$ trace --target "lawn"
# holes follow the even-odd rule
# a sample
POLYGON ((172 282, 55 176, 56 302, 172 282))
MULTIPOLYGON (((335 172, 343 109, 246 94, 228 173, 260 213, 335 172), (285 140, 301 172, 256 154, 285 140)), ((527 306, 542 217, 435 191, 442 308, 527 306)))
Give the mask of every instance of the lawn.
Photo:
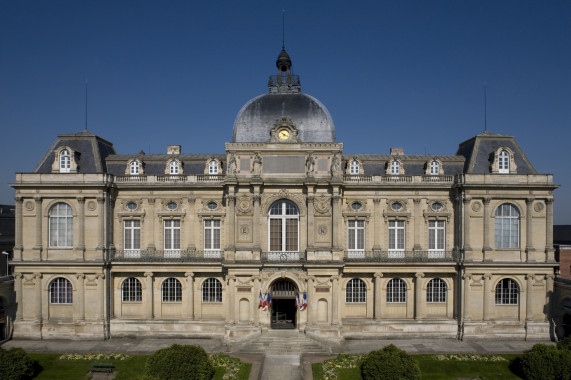
MULTIPOLYGON (((519 355, 498 355, 507 359, 507 361, 495 362, 473 361, 444 361, 436 360, 433 355, 412 355, 414 359, 419 365, 421 372, 422 380, 455 380, 459 378, 476 378, 484 380, 497 379, 521 379, 510 370, 510 362, 519 355)), ((361 379, 359 368, 342 368, 338 370, 338 380, 350 380, 361 379)), ((313 375, 313 380, 318 380, 323 379, 322 363, 317 363, 312 365, 313 375)))
MULTIPOLYGON (((89 370, 93 361, 89 360, 59 360, 60 354, 28 353, 31 358, 38 361, 42 369, 40 373, 33 379, 44 380, 85 380, 89 370)), ((117 374, 113 380, 131 380, 140 378, 143 374, 147 355, 134 355, 125 360, 104 360, 113 364, 117 374)), ((252 365, 248 363, 244 363, 239 373, 239 380, 247 380, 252 365)), ((216 371, 213 380, 221 380, 225 372, 224 368, 219 367, 215 367, 216 371)))

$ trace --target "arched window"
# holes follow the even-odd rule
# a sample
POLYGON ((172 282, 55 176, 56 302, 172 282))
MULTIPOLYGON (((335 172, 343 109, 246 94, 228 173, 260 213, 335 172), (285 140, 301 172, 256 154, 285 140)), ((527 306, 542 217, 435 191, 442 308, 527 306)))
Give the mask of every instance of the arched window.
POLYGON ((436 278, 429 281, 427 285, 427 303, 445 303, 447 298, 447 285, 445 281, 439 278, 436 278))
POLYGON ((202 287, 202 302, 222 303, 222 286, 219 280, 212 278, 208 278, 203 282, 202 287))
POLYGON ((508 278, 504 278, 498 282, 495 292, 495 305, 517 305, 519 301, 519 288, 517 282, 512 279, 508 278))
POLYGON ((212 175, 217 175, 218 173, 218 162, 215 160, 211 160, 209 163, 209 174, 212 175))
POLYGON ((142 289, 141 284, 139 280, 131 277, 124 280, 122 286, 122 302, 142 302, 142 289))
POLYGON ((350 163, 350 174, 352 175, 356 175, 360 174, 360 166, 358 161, 356 160, 352 160, 350 163))
POLYGON ((299 249, 299 211, 296 205, 292 202, 288 200, 281 200, 272 204, 269 211, 269 250, 273 252, 297 252, 299 249))
POLYGON ((49 211, 49 246, 55 248, 69 248, 73 247, 73 214, 72 209, 68 204, 59 202, 53 205, 49 211))
POLYGON ((392 175, 396 175, 400 174, 400 162, 398 161, 392 161, 391 164, 391 169, 390 171, 392 175))
POLYGON ((71 158, 70 151, 66 149, 65 149, 60 152, 60 173, 69 173, 71 169, 71 158))
POLYGON ((350 280, 347 284, 346 289, 346 303, 362 303, 366 302, 366 285, 364 281, 360 279, 355 278, 350 280))
POLYGON ((175 278, 167 278, 162 284, 162 302, 182 302, 182 288, 181 284, 179 280, 175 278))
POLYGON ((131 161, 130 166, 130 174, 133 175, 139 175, 139 162, 137 161, 131 161))
POLYGON ((509 163, 509 153, 505 150, 501 150, 498 156, 498 172, 501 173, 508 173, 510 172, 509 163))
POLYGON ((387 285, 386 294, 386 303, 406 303, 406 294, 407 288, 406 284, 403 279, 398 278, 394 278, 389 281, 387 285))
POLYGON ((170 162, 169 167, 169 174, 174 175, 178 175, 179 173, 179 163, 176 161, 174 160, 170 162))
POLYGON ((513 204, 505 203, 498 207, 495 213, 495 225, 494 229, 495 237, 495 248, 519 248, 520 222, 520 214, 517 208, 513 204))
POLYGON ((438 175, 440 167, 439 162, 434 160, 430 164, 430 174, 433 175, 438 175))
POLYGON ((49 296, 51 304, 73 304, 73 290, 70 281, 62 277, 58 277, 51 281, 49 288, 49 296))

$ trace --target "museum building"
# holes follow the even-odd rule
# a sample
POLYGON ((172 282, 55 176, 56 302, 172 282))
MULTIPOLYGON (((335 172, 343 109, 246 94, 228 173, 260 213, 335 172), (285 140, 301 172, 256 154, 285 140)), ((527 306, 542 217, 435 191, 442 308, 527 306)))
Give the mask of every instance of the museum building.
POLYGON ((87 131, 59 136, 32 172, 15 174, 16 228, 12 266, 17 306, 13 326, 13 338, 44 338, 100 339, 125 336, 222 337, 228 341, 251 338, 270 329, 294 328, 318 340, 338 342, 344 339, 416 337, 549 339, 551 296, 554 287, 553 212, 553 179, 551 174, 538 174, 512 136, 484 132, 459 144, 456 155, 408 155, 399 147, 387 153, 343 155, 343 144, 336 141, 334 123, 326 107, 315 98, 302 92, 299 77, 291 73, 291 59, 283 49, 276 60, 277 74, 269 77, 269 91, 247 102, 236 116, 231 142, 225 144, 225 154, 185 154, 179 144, 166 147, 166 154, 117 154, 112 143, 87 131))

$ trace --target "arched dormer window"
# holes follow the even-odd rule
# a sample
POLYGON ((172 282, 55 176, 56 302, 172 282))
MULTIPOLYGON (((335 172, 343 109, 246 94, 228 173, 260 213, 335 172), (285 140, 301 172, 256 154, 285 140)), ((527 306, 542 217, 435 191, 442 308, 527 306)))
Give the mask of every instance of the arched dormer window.
POLYGON ((391 162, 390 173, 392 175, 399 175, 400 173, 400 163, 397 161, 393 161, 391 162))
POLYGON ((354 175, 358 175, 360 172, 360 165, 358 161, 357 160, 353 160, 350 162, 349 173, 349 174, 354 175))
POLYGON ((52 172, 57 173, 76 173, 78 170, 78 166, 79 154, 69 147, 67 146, 62 146, 55 150, 54 160, 52 164, 52 172))
POLYGON ((402 161, 399 159, 394 158, 386 164, 386 172, 385 170, 386 175, 396 176, 399 175, 404 175, 405 173, 404 167, 402 161))
POLYGON ((430 164, 430 170, 429 174, 432 175, 439 175, 440 173, 440 165, 438 161, 433 160, 430 164))
POLYGON ((132 161, 130 164, 130 175, 139 175, 139 169, 140 169, 138 161, 132 161))
POLYGON ((216 175, 219 174, 219 166, 217 161, 215 160, 211 160, 208 165, 208 174, 212 175, 216 175))
POLYGON ((509 173, 509 153, 505 150, 501 150, 499 154, 498 155, 498 172, 501 173, 509 173))
POLYGON ((491 173, 507 174, 512 173, 517 173, 517 166, 514 159, 514 153, 508 146, 503 146, 496 150, 493 155, 491 166, 491 173))
POLYGON ((183 170, 183 163, 179 160, 175 158, 170 158, 167 162, 165 170, 165 174, 168 175, 178 175, 182 174, 183 170))
POLYGON ((178 175, 179 173, 179 165, 177 161, 171 161, 169 165, 169 174, 174 175, 178 175))
POLYGON ((65 149, 60 152, 60 173, 68 173, 70 172, 71 164, 71 156, 69 150, 65 149))

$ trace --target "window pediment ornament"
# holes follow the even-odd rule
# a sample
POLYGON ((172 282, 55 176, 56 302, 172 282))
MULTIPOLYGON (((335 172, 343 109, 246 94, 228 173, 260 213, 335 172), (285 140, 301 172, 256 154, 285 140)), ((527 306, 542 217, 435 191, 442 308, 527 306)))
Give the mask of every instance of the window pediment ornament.
POLYGON ((432 157, 434 158, 429 159, 425 164, 425 175, 445 175, 444 170, 441 159, 432 157))
POLYGON ((181 209, 182 199, 164 199, 160 201, 161 207, 164 210, 168 212, 177 211, 181 211, 181 209))
POLYGON ((363 163, 362 162, 358 157, 351 157, 347 162, 345 175, 364 175, 363 163))
POLYGON ((284 118, 276 120, 273 127, 270 132, 271 136, 268 142, 273 143, 297 143, 301 142, 298 136, 298 131, 296 127, 293 122, 289 119, 284 117, 284 118))
POLYGON ((208 219, 221 218, 225 216, 225 211, 220 200, 210 199, 206 199, 201 202, 202 204, 202 208, 198 213, 199 219, 208 219), (212 207, 215 205, 217 207, 212 207))
POLYGON ((406 220, 408 224, 410 220, 411 214, 409 210, 408 212, 407 205, 407 200, 387 200, 388 208, 383 211, 383 216, 386 222, 388 218, 399 220, 406 220))
POLYGON ((496 173, 513 174, 517 173, 517 166, 515 163, 515 155, 513 150, 506 146, 502 146, 492 153, 490 169, 491 173, 496 173), (507 153, 507 159, 505 156, 507 153), (505 167, 507 164, 507 168, 505 167))
POLYGON ((449 221, 452 215, 448 208, 448 203, 444 201, 440 200, 427 200, 427 204, 428 206, 426 210, 424 210, 423 215, 425 220, 430 219, 442 219, 446 218, 447 221, 449 221))
POLYGON ((142 202, 139 198, 139 200, 133 200, 127 199, 125 200, 121 200, 120 204, 122 209, 128 212, 134 212, 141 209, 140 208, 142 202))
POLYGON ((290 200, 296 204, 300 213, 300 216, 304 216, 307 212, 306 201, 306 196, 302 194, 292 194, 286 189, 280 189, 279 193, 272 194, 264 193, 262 196, 262 214, 268 214, 270 206, 276 201, 280 199, 286 199, 290 200))
POLYGON ((52 173, 77 173, 79 167, 80 153, 74 150, 67 146, 61 146, 54 151, 54 160, 52 164, 52 173), (65 166, 70 166, 67 168, 62 168, 62 160, 64 161, 69 160, 65 166))
POLYGON ((210 157, 209 159, 205 161, 205 163, 204 174, 215 175, 223 174, 222 173, 222 162, 218 159, 215 157, 210 157))
POLYGON ((171 158, 166 162, 165 171, 165 175, 178 175, 183 174, 183 162, 180 160, 176 158, 171 158))
POLYGON ((405 171, 403 163, 401 159, 397 158, 391 158, 391 160, 387 162, 386 167, 385 174, 388 175, 395 176, 400 175, 404 175, 405 171))
POLYGON ((130 175, 134 176, 139 175, 143 175, 144 173, 144 163, 138 158, 132 158, 126 162, 125 175, 130 175))

